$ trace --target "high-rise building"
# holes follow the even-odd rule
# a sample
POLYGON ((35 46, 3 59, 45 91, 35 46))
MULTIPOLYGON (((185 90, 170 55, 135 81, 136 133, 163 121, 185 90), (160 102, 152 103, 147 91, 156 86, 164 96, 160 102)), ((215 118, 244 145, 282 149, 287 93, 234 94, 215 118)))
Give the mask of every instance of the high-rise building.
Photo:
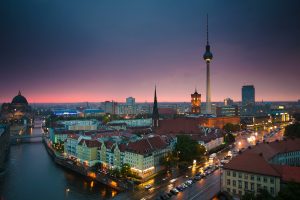
POLYGON ((242 88, 242 110, 241 114, 244 115, 253 115, 255 112, 255 89, 253 85, 244 85, 242 88))
POLYGON ((206 50, 203 56, 204 59, 206 63, 206 97, 206 114, 210 114, 212 113, 211 100, 211 93, 210 76, 210 63, 213 57, 213 55, 210 50, 209 40, 208 35, 208 15, 207 17, 207 39, 206 50))
POLYGON ((129 98, 126 98, 126 105, 128 105, 133 106, 135 103, 135 98, 131 97, 127 97, 129 98))
POLYGON ((201 94, 198 93, 196 89, 195 91, 192 95, 191 93, 191 113, 196 114, 200 114, 201 112, 201 94))
POLYGON ((109 102, 111 101, 105 101, 103 106, 104 108, 104 112, 106 113, 113 114, 117 114, 117 103, 113 101, 109 102))
POLYGON ((158 127, 159 123, 158 125, 159 121, 159 114, 158 110, 157 97, 156 90, 156 86, 155 86, 154 101, 153 107, 152 118, 152 126, 154 127, 158 127))
POLYGON ((246 85, 242 87, 242 105, 245 106, 249 105, 250 104, 254 105, 255 103, 255 89, 253 85, 246 85))
POLYGON ((224 99, 224 106, 229 106, 233 105, 234 102, 233 101, 231 98, 228 98, 224 99))

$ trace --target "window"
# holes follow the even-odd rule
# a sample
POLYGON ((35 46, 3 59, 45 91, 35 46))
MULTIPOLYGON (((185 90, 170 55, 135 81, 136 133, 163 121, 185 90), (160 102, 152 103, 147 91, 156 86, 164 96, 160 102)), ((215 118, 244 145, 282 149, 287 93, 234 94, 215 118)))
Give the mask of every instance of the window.
POLYGON ((236 172, 233 172, 233 177, 236 177, 236 172))
POLYGON ((270 183, 273 184, 274 184, 274 178, 270 178, 270 183))
POLYGON ((248 179, 248 174, 244 174, 244 178, 247 179, 248 179))
POLYGON ((230 179, 227 179, 227 185, 230 185, 230 179))
POLYGON ((264 183, 267 183, 267 177, 264 177, 263 179, 264 183))
POLYGON ((251 191, 254 191, 254 183, 251 183, 251 191))
POLYGON ((233 180, 233 186, 236 186, 236 180, 233 180))
POLYGON ((227 175, 230 176, 230 171, 227 171, 227 175))
POLYGON ((236 189, 233 189, 233 194, 236 194, 236 189))
POLYGON ((242 187, 242 181, 240 179, 238 182, 238 188, 241 189, 242 187))
POLYGON ((258 192, 261 188, 261 184, 257 184, 257 190, 258 192))
POLYGON ((270 187, 270 190, 271 194, 274 194, 274 188, 272 187, 270 187))
POLYGON ((248 190, 248 182, 246 180, 244 183, 245 190, 248 190))
POLYGON ((254 175, 251 175, 251 180, 254 180, 254 175))
POLYGON ((227 192, 231 193, 230 192, 230 188, 227 188, 227 192))
POLYGON ((242 178, 242 173, 238 173, 238 177, 241 178, 242 178))
POLYGON ((261 177, 259 176, 257 176, 257 181, 261 181, 261 177))

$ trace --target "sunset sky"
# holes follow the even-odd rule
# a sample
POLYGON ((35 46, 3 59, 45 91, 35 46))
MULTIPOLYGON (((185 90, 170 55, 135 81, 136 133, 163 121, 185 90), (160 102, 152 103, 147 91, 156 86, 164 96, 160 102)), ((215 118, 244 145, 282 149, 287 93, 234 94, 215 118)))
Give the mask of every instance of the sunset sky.
POLYGON ((300 3, 296 0, 283 1, 279 0, 266 1, 256 0, 243 1, 237 0, 224 1, 220 0, 193 1, 187 0, 106 0, 11 0, 0 2, 0 102, 9 102, 21 90, 23 95, 32 103, 43 102, 80 102, 87 101, 96 102, 108 100, 123 101, 129 96, 135 97, 138 102, 153 101, 154 86, 157 84, 158 101, 189 101, 191 93, 197 88, 202 95, 202 101, 205 101, 205 63, 202 57, 205 49, 206 35, 206 14, 209 13, 209 30, 211 49, 214 56, 211 67, 212 101, 222 101, 226 96, 240 102, 242 84, 252 84, 256 87, 256 101, 296 100, 300 99, 300 3))

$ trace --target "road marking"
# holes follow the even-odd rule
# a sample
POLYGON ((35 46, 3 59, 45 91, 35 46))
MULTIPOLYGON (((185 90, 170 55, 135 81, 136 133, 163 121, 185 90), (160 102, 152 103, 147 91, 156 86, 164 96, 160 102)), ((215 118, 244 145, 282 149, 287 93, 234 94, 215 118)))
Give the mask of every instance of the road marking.
POLYGON ((210 188, 210 186, 215 185, 216 181, 217 182, 219 181, 217 180, 213 182, 202 189, 201 188, 200 192, 193 196, 194 197, 192 197, 188 199, 192 200, 201 194, 206 190, 210 188))

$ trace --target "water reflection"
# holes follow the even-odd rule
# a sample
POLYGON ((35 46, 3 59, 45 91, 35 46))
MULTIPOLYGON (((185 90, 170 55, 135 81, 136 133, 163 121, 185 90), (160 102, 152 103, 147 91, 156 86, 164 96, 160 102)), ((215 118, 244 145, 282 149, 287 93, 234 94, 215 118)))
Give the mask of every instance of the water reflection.
MULTIPOLYGON (((118 192, 102 184, 89 180, 82 176, 56 165, 47 153, 39 138, 33 138, 34 143, 27 143, 11 146, 11 150, 5 174, 0 177, 0 200, 13 200, 36 199, 51 200, 55 199, 59 200, 70 199, 74 200, 97 199, 107 199, 117 195, 118 192)), ((34 128, 30 134, 39 134, 41 129, 34 128)))

